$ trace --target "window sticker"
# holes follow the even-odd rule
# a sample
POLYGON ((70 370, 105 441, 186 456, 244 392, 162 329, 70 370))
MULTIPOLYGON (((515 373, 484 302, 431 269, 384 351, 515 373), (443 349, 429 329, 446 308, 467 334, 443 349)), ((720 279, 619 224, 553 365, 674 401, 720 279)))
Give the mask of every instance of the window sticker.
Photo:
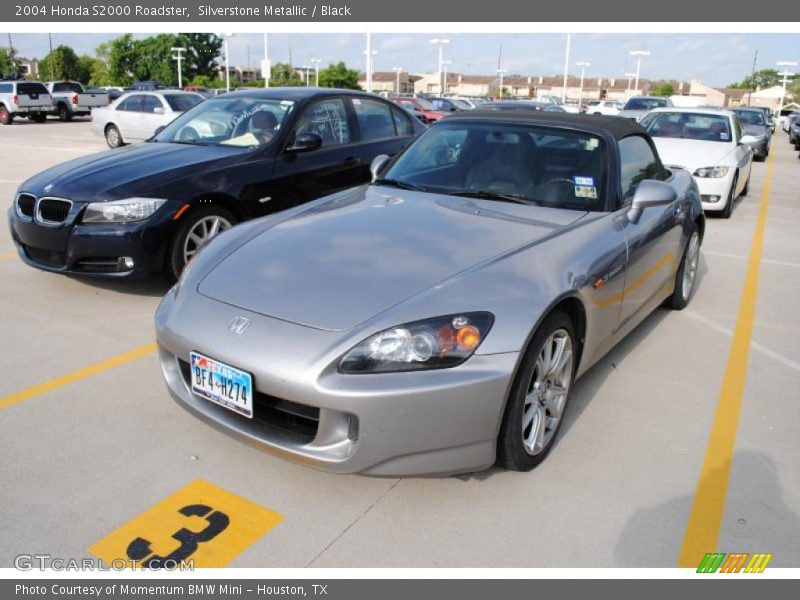
POLYGON ((575 192, 575 196, 580 198, 584 198, 597 199, 597 191, 595 187, 591 186, 579 185, 575 185, 574 188, 575 192))
POLYGON ((574 176, 573 178, 575 186, 590 186, 590 187, 594 186, 594 181, 592 177, 584 176, 574 176))

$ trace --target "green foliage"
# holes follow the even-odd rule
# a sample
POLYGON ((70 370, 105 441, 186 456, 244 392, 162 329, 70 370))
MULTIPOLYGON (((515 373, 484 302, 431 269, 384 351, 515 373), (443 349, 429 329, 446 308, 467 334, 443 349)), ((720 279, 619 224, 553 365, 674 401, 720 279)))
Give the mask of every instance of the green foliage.
POLYGON ((182 35, 181 47, 187 48, 186 75, 190 78, 198 75, 202 76, 215 77, 217 64, 216 59, 220 57, 220 53, 223 42, 222 38, 214 34, 190 33, 182 35))
POLYGON ((6 48, 0 47, 0 74, 6 74, 12 72, 11 60, 9 54, 9 52, 6 48))
POLYGON ((125 34, 110 42, 110 46, 108 50, 107 69, 107 75, 112 85, 123 86, 127 86, 134 82, 133 71, 136 60, 136 56, 134 53, 134 42, 132 34, 125 34))
POLYGON ((298 73, 290 65, 282 63, 277 63, 272 66, 271 72, 270 83, 271 87, 301 86, 305 84, 298 73))
POLYGON ((185 85, 190 86, 203 87, 209 89, 220 89, 225 88, 225 80, 218 78, 205 75, 196 75, 189 80, 185 85))
POLYGON ((674 95, 675 93, 674 87, 670 84, 663 84, 663 85, 650 89, 649 94, 653 96, 661 96, 665 97, 674 95))
MULTIPOLYGON (((340 61, 319 72, 319 83, 320 87, 347 89, 359 90, 358 79, 359 74, 358 70, 348 69, 344 62, 340 61)), ((309 78, 314 77, 313 71, 309 71, 311 74, 309 78)))
POLYGON ((781 74, 776 69, 762 69, 748 76, 741 82, 732 84, 728 87, 734 88, 749 89, 755 89, 760 87, 762 89, 781 84, 782 80, 781 74))
POLYGON ((84 71, 81 65, 78 57, 71 47, 64 45, 60 45, 42 59, 39 64, 39 69, 40 77, 49 80, 73 80, 87 83, 89 76, 88 70, 84 71))

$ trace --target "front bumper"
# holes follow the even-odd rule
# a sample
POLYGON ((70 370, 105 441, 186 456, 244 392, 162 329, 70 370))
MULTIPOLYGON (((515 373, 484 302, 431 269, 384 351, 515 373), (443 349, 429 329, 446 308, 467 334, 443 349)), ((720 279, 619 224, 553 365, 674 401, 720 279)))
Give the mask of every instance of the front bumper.
POLYGON ((711 212, 720 211, 724 209, 733 182, 734 172, 732 169, 726 176, 719 178, 710 178, 694 177, 699 189, 702 204, 704 211, 711 212))
POLYGON ((28 265, 50 272, 108 278, 141 278, 163 269, 165 249, 172 230, 171 211, 165 206, 152 217, 144 221, 126 224, 82 224, 78 222, 83 206, 75 203, 65 221, 56 225, 44 225, 33 219, 24 219, 18 215, 14 205, 8 210, 8 221, 12 239, 22 260, 28 265), (126 268, 119 260, 125 257, 132 258, 134 268, 126 268))
POLYGON ((463 365, 450 369, 387 374, 343 375, 335 370, 336 359, 344 348, 364 337, 364 333, 345 333, 318 330, 251 313, 185 290, 177 297, 173 290, 163 299, 155 315, 161 367, 171 396, 192 414, 251 445, 311 467, 335 473, 359 473, 382 476, 445 474, 482 470, 494 464, 496 439, 519 353, 474 356, 463 365), (251 420, 191 393, 186 365, 193 350, 251 373, 254 381, 254 416, 251 420), (228 324, 238 315, 251 319, 252 325, 240 336, 228 332, 228 324))

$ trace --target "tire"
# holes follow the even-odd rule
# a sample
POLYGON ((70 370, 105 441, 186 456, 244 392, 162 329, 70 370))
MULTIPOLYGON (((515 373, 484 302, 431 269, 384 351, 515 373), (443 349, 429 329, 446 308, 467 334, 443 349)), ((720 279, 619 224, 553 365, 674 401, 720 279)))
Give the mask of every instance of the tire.
POLYGON ((565 312, 557 311, 550 314, 538 328, 526 350, 507 400, 497 444, 497 464, 506 469, 518 471, 529 471, 546 459, 563 421, 576 368, 577 347, 574 325, 565 312), (547 361, 547 345, 550 349, 551 364, 562 365, 552 374, 541 368, 541 364, 547 361), (562 393, 553 393, 557 387, 562 393))
POLYGON ((748 195, 749 191, 750 177, 749 175, 748 178, 744 187, 741 193, 740 192, 740 197, 744 197, 748 195))
POLYGON ((106 127, 105 132, 105 138, 108 146, 113 149, 123 146, 125 143, 118 129, 114 124, 111 124, 106 127))
POLYGON ((666 300, 666 305, 675 310, 683 310, 690 302, 695 285, 698 266, 701 240, 697 226, 693 225, 684 248, 681 262, 676 274, 673 294, 666 300))
POLYGON ((8 111, 8 109, 4 106, 0 106, 0 124, 5 125, 11 125, 13 122, 14 115, 8 111))
POLYGON ((238 222, 235 216, 228 210, 221 206, 210 205, 188 212, 181 220, 180 224, 174 234, 166 255, 165 273, 169 280, 176 281, 179 277, 185 265, 203 244, 211 239, 217 233, 233 226, 238 222), (208 234, 199 245, 190 237, 193 232, 196 237, 201 237, 202 230, 208 234), (217 221, 217 231, 212 232, 208 229, 213 227, 215 218, 217 221))
POLYGON ((72 113, 67 109, 66 105, 62 103, 58 105, 58 116, 60 121, 64 122, 68 122, 72 120, 72 113))
POLYGON ((728 219, 731 217, 733 206, 736 196, 735 190, 736 190, 738 183, 738 174, 734 177, 725 206, 719 215, 723 218, 728 219))

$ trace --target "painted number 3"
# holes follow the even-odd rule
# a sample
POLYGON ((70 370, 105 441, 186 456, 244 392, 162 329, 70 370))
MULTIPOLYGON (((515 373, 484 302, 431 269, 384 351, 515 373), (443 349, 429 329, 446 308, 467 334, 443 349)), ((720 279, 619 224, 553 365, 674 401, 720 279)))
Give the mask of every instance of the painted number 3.
POLYGON ((205 518, 209 525, 200 532, 195 532, 182 528, 170 536, 182 544, 176 550, 164 557, 156 555, 151 548, 151 542, 141 537, 135 539, 127 546, 127 554, 130 559, 141 562, 143 566, 153 569, 160 568, 166 564, 172 565, 186 559, 196 551, 199 544, 211 540, 228 527, 229 519, 227 515, 208 506, 199 504, 182 507, 178 512, 187 517, 196 516, 205 518))

